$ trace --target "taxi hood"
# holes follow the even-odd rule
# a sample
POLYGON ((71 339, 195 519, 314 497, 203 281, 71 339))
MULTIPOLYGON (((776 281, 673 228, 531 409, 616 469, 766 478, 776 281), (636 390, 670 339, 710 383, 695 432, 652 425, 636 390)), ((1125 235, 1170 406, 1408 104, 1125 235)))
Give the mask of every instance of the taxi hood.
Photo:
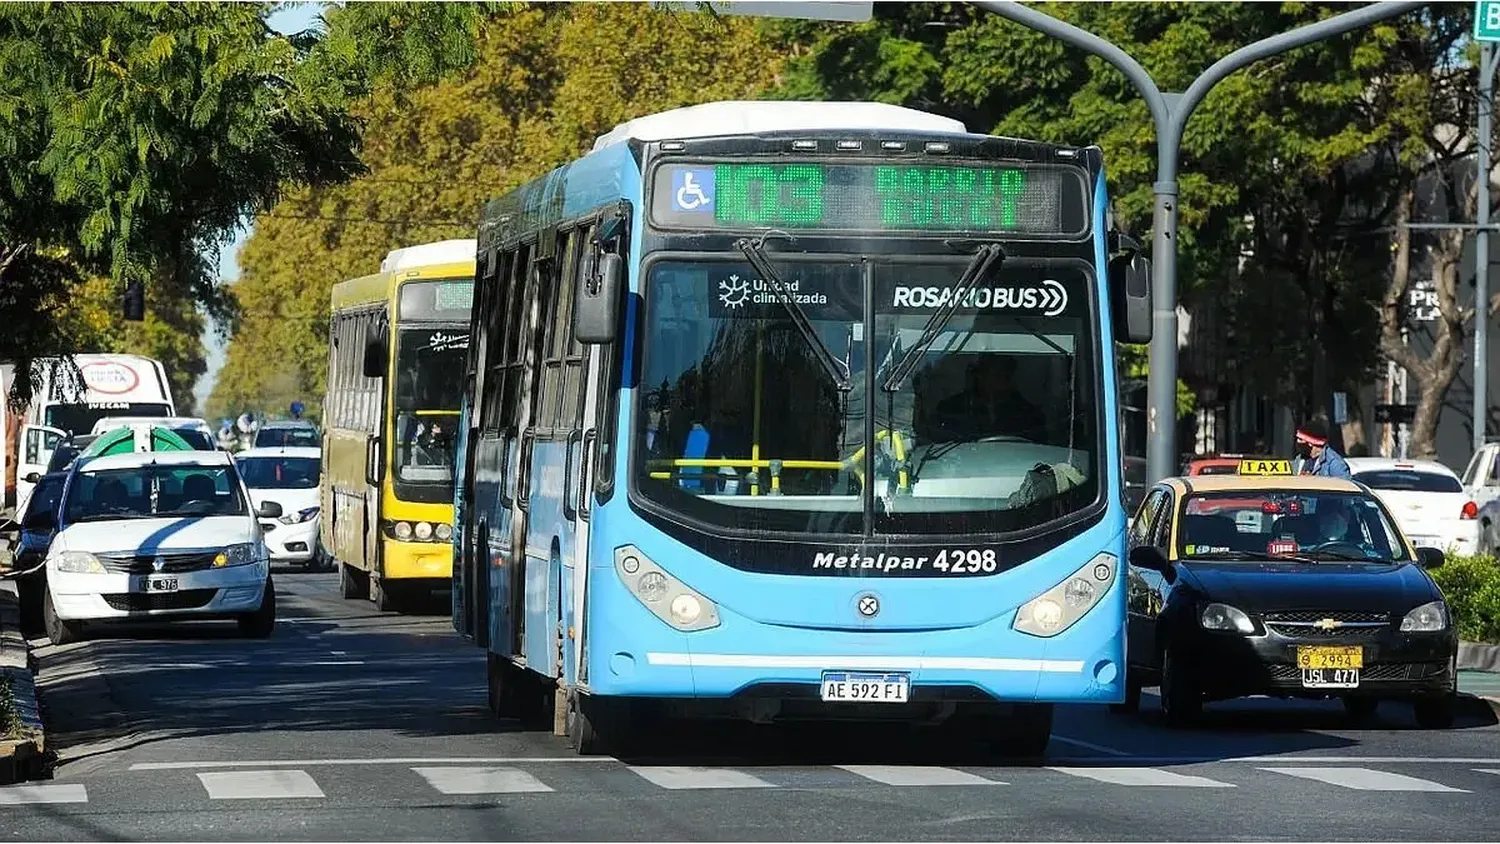
POLYGON ((1256 613, 1316 608, 1332 611, 1404 612, 1416 606, 1442 597, 1428 575, 1415 563, 1368 562, 1224 561, 1189 560, 1176 562, 1178 574, 1208 600, 1227 602, 1244 611, 1256 613))

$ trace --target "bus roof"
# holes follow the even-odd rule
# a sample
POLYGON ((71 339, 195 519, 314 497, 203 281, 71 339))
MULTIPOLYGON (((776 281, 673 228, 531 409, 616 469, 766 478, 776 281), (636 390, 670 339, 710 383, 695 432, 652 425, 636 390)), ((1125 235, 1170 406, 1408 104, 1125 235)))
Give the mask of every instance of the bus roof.
POLYGON ((444 241, 411 246, 390 251, 382 262, 381 272, 391 272, 418 267, 438 264, 461 263, 474 260, 477 252, 477 241, 473 239, 454 239, 444 241))
POLYGON ((968 134, 966 126, 960 121, 905 107, 872 102, 751 101, 721 101, 676 109, 645 116, 622 123, 597 138, 592 149, 597 150, 631 139, 644 141, 787 131, 807 131, 888 129, 901 131, 968 134))

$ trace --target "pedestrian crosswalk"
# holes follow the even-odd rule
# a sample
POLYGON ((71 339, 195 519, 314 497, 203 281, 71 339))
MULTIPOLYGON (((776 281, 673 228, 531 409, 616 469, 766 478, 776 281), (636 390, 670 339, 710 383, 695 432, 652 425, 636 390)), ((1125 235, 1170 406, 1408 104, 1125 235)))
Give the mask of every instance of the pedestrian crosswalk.
POLYGON ((1317 795, 1319 789, 1381 793, 1398 792, 1493 797, 1500 794, 1500 768, 1422 764, 1370 767, 1357 764, 1262 764, 1206 763, 1178 766, 1089 765, 995 768, 882 765, 795 766, 746 768, 627 764, 606 758, 589 765, 556 764, 565 760, 519 760, 514 764, 492 764, 493 760, 423 760, 421 764, 353 764, 353 760, 305 760, 295 764, 201 763, 202 770, 191 770, 192 763, 172 763, 165 770, 146 763, 138 770, 59 781, 0 787, 0 813, 29 804, 94 803, 99 794, 139 795, 139 777, 151 777, 153 786, 227 805, 249 801, 388 800, 427 800, 438 795, 478 800, 536 795, 539 800, 559 792, 613 793, 636 796, 657 792, 786 790, 821 791, 875 787, 904 791, 932 787, 948 789, 1099 788, 1123 793, 1130 789, 1234 789, 1229 794, 1269 789, 1317 795))

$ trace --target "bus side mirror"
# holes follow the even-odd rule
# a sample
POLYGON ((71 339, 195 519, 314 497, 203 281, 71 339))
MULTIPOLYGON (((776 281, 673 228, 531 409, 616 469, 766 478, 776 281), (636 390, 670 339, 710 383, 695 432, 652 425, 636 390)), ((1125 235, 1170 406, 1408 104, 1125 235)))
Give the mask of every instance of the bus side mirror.
POLYGON ((575 305, 573 330, 576 338, 580 343, 604 345, 615 341, 619 317, 618 312, 626 279, 625 258, 615 253, 604 253, 599 257, 597 273, 578 287, 575 305))
POLYGON ((386 374, 386 362, 388 358, 385 336, 370 336, 366 342, 363 355, 363 375, 368 378, 383 378, 386 374))
POLYGON ((1109 263, 1109 280, 1113 311, 1113 321, 1117 341, 1134 344, 1145 344, 1150 342, 1152 337, 1152 306, 1150 261, 1138 252, 1130 251, 1112 258, 1109 263))

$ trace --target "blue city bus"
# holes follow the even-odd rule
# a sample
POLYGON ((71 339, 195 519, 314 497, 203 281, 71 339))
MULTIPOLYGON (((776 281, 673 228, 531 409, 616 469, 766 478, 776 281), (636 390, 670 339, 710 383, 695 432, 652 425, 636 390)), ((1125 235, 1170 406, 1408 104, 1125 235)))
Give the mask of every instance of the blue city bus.
POLYGON ((1045 752, 1055 703, 1119 703, 1125 699, 1126 521, 1114 344, 1150 340, 1149 268, 1138 243, 1110 229, 1101 151, 972 134, 959 122, 909 109, 870 103, 719 102, 633 119, 600 138, 590 153, 485 205, 478 235, 478 277, 455 537, 454 627, 486 648, 491 708, 504 717, 547 718, 582 754, 621 752, 666 717, 889 720, 944 725, 1007 756, 1045 752))

